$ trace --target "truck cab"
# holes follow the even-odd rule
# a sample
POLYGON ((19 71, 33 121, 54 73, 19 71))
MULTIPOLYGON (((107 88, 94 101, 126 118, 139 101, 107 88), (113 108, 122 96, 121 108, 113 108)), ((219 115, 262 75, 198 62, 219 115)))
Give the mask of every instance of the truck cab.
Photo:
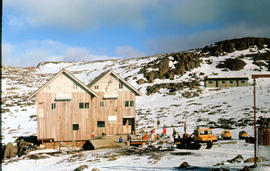
POLYGON ((212 129, 198 129, 194 131, 194 135, 193 137, 195 142, 203 143, 204 142, 215 142, 219 139, 213 135, 213 133, 212 129))

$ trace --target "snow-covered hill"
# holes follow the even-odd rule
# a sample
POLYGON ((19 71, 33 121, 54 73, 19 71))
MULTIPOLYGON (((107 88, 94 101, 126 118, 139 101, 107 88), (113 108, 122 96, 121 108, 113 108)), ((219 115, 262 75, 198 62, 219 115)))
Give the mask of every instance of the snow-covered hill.
MULTIPOLYGON (((246 130, 251 137, 253 134, 253 82, 250 75, 254 74, 270 74, 268 66, 267 60, 257 60, 254 64, 254 58, 249 56, 263 54, 270 51, 269 46, 265 45, 258 50, 257 46, 253 46, 243 50, 237 50, 230 53, 223 53, 218 56, 212 56, 207 52, 202 53, 202 49, 193 50, 188 52, 199 53, 202 61, 199 66, 188 71, 181 75, 174 75, 173 79, 164 78, 162 79, 157 78, 153 81, 142 84, 137 84, 138 79, 143 79, 147 80, 140 71, 143 67, 153 62, 166 57, 169 59, 169 68, 175 68, 176 61, 168 54, 147 57, 98 61, 70 62, 47 62, 41 63, 36 67, 25 68, 5 66, 2 67, 2 140, 3 143, 12 142, 19 136, 36 135, 36 108, 34 100, 28 100, 29 95, 41 86, 55 74, 63 68, 69 71, 86 84, 88 83, 98 75, 107 70, 113 70, 142 92, 143 96, 137 98, 137 129, 144 129, 148 131, 156 126, 157 120, 161 120, 161 126, 165 119, 168 127, 168 133, 171 134, 174 127, 179 132, 183 133, 183 122, 187 119, 188 127, 188 132, 192 132, 196 126, 214 127, 214 134, 220 134, 223 127, 227 127, 231 128, 232 136, 236 139, 240 130, 246 130), (224 88, 220 90, 213 88, 204 88, 202 80, 207 76, 230 77, 248 77, 250 86, 246 87, 224 88), (200 85, 192 89, 186 87, 173 93, 168 89, 161 88, 155 93, 147 96, 147 88, 156 85, 164 83, 180 83, 185 81, 199 81, 200 85), (243 69, 235 71, 215 67, 220 63, 229 58, 239 58, 246 63, 243 69), (187 97, 183 95, 186 92, 197 92, 196 96, 187 97)), ((269 116, 270 112, 270 78, 268 79, 258 79, 257 84, 257 109, 258 116, 269 116)))

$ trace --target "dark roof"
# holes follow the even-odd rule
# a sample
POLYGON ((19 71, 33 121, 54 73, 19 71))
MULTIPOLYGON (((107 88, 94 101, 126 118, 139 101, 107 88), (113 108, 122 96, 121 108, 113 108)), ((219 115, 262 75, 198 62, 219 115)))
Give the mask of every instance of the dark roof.
POLYGON ((204 81, 213 80, 248 80, 248 77, 223 77, 209 78, 206 77, 204 80, 204 81))

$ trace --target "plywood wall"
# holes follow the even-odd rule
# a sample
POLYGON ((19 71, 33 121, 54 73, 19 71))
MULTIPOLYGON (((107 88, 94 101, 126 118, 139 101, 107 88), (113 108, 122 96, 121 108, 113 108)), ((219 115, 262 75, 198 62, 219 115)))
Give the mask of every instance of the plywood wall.
POLYGON ((56 141, 63 141, 86 140, 90 138, 93 132, 96 136, 100 136, 103 134, 109 135, 118 134, 131 133, 131 125, 123 125, 123 118, 134 118, 134 125, 136 120, 136 103, 135 94, 124 85, 122 89, 119 88, 119 80, 110 75, 98 82, 99 89, 97 90, 92 88, 100 97, 93 97, 76 84, 69 78, 66 75, 62 74, 54 80, 47 86, 37 94, 37 104, 38 108, 37 112, 38 134, 38 139, 52 138, 56 141), (89 109, 79 109, 79 102, 89 102, 89 109), (134 101, 134 107, 125 107, 125 101, 134 101), (105 121, 105 127, 97 127, 97 121, 105 121), (79 124, 79 130, 73 130, 73 124, 79 124), (56 108, 52 110, 52 103, 56 103, 56 108), (105 106, 99 106, 102 101, 105 106))

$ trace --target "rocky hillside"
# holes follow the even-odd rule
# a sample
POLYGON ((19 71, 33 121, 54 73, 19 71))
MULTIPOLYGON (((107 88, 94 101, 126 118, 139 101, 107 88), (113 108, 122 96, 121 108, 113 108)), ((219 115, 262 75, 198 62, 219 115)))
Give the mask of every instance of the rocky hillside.
MULTIPOLYGON (((237 124, 240 122, 244 128, 252 125, 251 120, 252 103, 242 99, 243 103, 237 105, 234 100, 239 101, 239 96, 252 99, 252 87, 242 88, 226 89, 218 91, 213 89, 207 89, 202 86, 204 78, 208 76, 246 76, 250 78, 252 73, 269 73, 270 69, 270 39, 266 38, 249 38, 226 40, 198 49, 183 52, 179 52, 139 58, 119 59, 99 61, 69 62, 43 62, 34 67, 25 68, 19 67, 2 66, 2 107, 1 111, 2 115, 2 124, 3 142, 13 141, 16 137, 23 135, 36 135, 36 110, 34 100, 28 100, 27 97, 36 90, 61 69, 65 68, 86 84, 105 70, 113 70, 141 91, 145 95, 137 98, 137 123, 138 128, 150 128, 154 126, 159 118, 161 120, 166 119, 169 127, 182 127, 183 119, 188 119, 192 125, 198 124, 202 125, 209 124, 220 129, 226 123, 229 128, 236 128, 237 124)), ((261 107, 262 115, 266 111, 270 111, 270 107, 261 107)), ((260 85, 267 90, 267 81, 260 85)), ((265 90, 263 97, 270 99, 265 90)))

